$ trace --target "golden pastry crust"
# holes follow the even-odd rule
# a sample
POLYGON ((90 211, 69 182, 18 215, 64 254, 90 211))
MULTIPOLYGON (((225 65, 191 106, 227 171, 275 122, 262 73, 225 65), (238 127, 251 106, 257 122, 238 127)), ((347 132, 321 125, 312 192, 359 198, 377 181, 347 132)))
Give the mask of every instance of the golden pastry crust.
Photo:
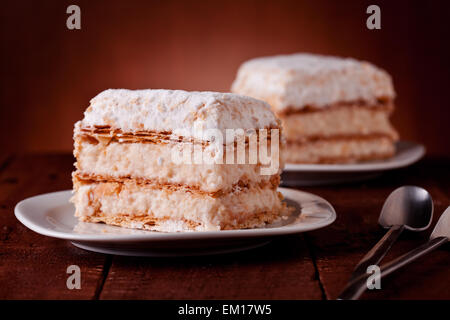
POLYGON ((318 112, 325 112, 342 108, 369 108, 374 111, 383 111, 389 114, 394 111, 395 107, 393 100, 384 100, 380 99, 374 104, 369 104, 362 100, 349 102, 341 102, 330 105, 326 107, 319 107, 311 105, 304 106, 301 110, 293 107, 287 107, 281 111, 275 113, 280 118, 282 118, 294 114, 302 114, 318 112))
MULTIPOLYGON (((171 220, 170 217, 160 218, 156 218, 150 215, 137 215, 121 214, 112 216, 106 215, 99 210, 94 215, 83 217, 80 220, 84 222, 101 223, 127 228, 139 229, 153 231, 167 232, 171 225, 178 225, 184 231, 202 231, 204 226, 200 223, 195 221, 185 219, 177 220, 171 220)), ((267 224, 273 223, 279 221, 281 218, 279 211, 274 211, 270 212, 260 212, 249 215, 242 215, 246 219, 239 219, 231 222, 223 222, 220 226, 220 230, 248 229, 251 228, 262 227, 267 224)), ((286 212, 288 212, 289 208, 286 208, 286 212)))
POLYGON ((249 189, 253 187, 276 189, 280 183, 280 175, 272 175, 269 180, 262 181, 258 183, 250 183, 247 181, 240 181, 232 186, 229 191, 219 190, 215 192, 206 192, 200 189, 199 187, 180 184, 160 183, 156 181, 143 178, 119 177, 110 177, 90 174, 86 174, 76 171, 72 173, 73 185, 79 185, 97 183, 119 183, 123 184, 132 182, 132 183, 142 187, 161 190, 162 189, 174 191, 178 190, 182 190, 190 193, 194 193, 203 195, 207 195, 211 197, 217 197, 226 193, 227 192, 234 192, 238 190, 249 189))

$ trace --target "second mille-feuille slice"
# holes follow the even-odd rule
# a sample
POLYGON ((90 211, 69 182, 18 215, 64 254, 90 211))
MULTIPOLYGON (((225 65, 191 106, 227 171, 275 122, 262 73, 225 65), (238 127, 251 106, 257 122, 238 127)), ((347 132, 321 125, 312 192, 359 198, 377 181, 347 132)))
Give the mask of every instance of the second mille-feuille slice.
POLYGON ((394 108, 395 94, 391 78, 389 74, 369 63, 349 58, 343 58, 306 54, 292 54, 252 59, 242 65, 232 86, 233 92, 264 100, 270 104, 276 114, 282 121, 285 136, 287 140, 285 159, 287 163, 342 163, 385 158, 390 157, 395 153, 395 145, 398 135, 390 123, 389 117, 394 108))

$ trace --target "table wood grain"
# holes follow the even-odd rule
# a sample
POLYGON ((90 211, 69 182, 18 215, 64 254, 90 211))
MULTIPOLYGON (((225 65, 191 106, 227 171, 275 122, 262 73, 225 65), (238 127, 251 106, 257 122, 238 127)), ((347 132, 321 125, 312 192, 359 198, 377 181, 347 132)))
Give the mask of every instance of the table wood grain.
MULTIPOLYGON (((106 255, 89 252, 74 247, 69 242, 39 235, 23 226, 14 216, 14 207, 19 200, 39 194, 71 188, 71 175, 74 159, 70 154, 0 155, 0 299, 335 299, 346 282, 354 266, 359 260, 383 234, 383 230, 377 226, 377 217, 385 199, 390 192, 401 185, 412 184, 426 188, 432 195, 435 207, 434 223, 450 202, 450 160, 426 158, 417 164, 405 169, 388 172, 376 179, 365 182, 334 186, 300 188, 326 198, 336 209, 338 217, 335 223, 324 229, 302 234, 277 238, 264 247, 240 253, 213 256, 182 258, 141 258, 106 255), (74 264, 80 266, 82 278, 81 290, 70 290, 66 288, 67 267, 74 264)), ((361 299, 450 299, 450 249, 447 245, 398 272, 382 280, 382 289, 366 292, 361 299)), ((426 241, 432 229, 422 233, 404 233, 384 261, 391 259, 426 241)))

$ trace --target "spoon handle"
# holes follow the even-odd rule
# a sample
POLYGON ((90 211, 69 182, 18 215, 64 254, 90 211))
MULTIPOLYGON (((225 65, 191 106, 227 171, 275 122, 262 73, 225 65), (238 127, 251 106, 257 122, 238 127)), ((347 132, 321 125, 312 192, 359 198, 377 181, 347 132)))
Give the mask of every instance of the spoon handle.
MULTIPOLYGON (((385 264, 380 267, 380 277, 382 278, 392 273, 397 270, 421 257, 431 251, 437 248, 448 241, 448 238, 444 237, 437 237, 401 256, 385 264)), ((341 300, 353 300, 358 299, 367 288, 367 279, 372 275, 368 274, 365 274, 350 282, 340 295, 338 299, 341 300)))
POLYGON ((380 240, 360 261, 355 268, 350 278, 350 282, 355 279, 362 275, 366 274, 367 268, 371 265, 377 265, 383 258, 398 238, 404 229, 404 225, 399 225, 395 226, 392 226, 384 236, 380 240))
POLYGON ((448 237, 437 237, 420 246, 397 258, 381 266, 381 277, 386 276, 421 257, 426 254, 434 250, 440 246, 448 241, 448 237))

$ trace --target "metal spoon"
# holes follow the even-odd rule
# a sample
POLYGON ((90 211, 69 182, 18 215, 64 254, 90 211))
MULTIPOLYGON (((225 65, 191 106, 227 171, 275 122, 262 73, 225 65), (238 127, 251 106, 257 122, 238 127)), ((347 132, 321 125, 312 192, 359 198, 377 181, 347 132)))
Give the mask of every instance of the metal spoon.
POLYGON ((382 238, 361 260, 355 268, 351 276, 350 281, 355 279, 363 274, 366 274, 367 268, 371 265, 377 265, 382 259, 400 235, 404 229, 416 232, 425 230, 430 226, 433 214, 433 203, 430 195, 425 189, 414 186, 404 186, 395 190, 389 195, 384 204, 378 221, 381 226, 385 228, 389 228, 388 232, 382 238))
MULTIPOLYGON (((450 241, 450 207, 448 207, 441 216, 432 233, 428 242, 395 259, 392 261, 385 264, 380 267, 380 277, 382 278, 388 275, 421 257, 427 253, 450 241)), ((339 298, 343 300, 349 299, 353 300, 358 299, 367 288, 367 279, 372 275, 368 274, 364 274, 353 281, 344 289, 339 298)))

